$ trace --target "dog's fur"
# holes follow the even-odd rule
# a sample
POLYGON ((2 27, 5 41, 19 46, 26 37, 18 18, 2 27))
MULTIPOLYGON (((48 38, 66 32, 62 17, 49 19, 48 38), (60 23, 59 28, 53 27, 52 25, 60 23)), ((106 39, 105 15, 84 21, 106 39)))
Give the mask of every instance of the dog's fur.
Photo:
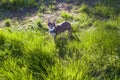
POLYGON ((66 21, 58 25, 55 25, 55 22, 51 23, 48 19, 48 25, 49 29, 53 29, 51 28, 55 27, 53 32, 55 35, 54 34, 54 39, 56 39, 56 36, 61 33, 62 33, 67 30, 69 31, 69 34, 71 37, 72 33, 72 28, 70 23, 66 21))

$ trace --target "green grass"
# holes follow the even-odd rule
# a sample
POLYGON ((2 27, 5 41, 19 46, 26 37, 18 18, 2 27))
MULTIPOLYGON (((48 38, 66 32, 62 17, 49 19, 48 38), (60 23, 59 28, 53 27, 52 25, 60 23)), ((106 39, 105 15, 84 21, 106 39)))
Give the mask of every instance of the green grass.
MULTIPOLYGON (((28 29, 26 30, 20 30, 16 28, 20 25, 14 27, 9 27, 1 28, 0 31, 0 80, 119 80, 120 78, 120 22, 120 16, 116 11, 120 8, 115 6, 119 3, 119 0, 114 1, 112 0, 101 2, 103 0, 100 0, 98 4, 97 2, 94 6, 90 6, 86 4, 81 5, 81 7, 78 7, 78 11, 76 13, 74 12, 74 16, 72 16, 73 13, 63 12, 61 14, 61 19, 57 22, 60 22, 64 20, 68 20, 72 25, 73 29, 73 33, 70 39, 67 32, 61 34, 57 36, 56 41, 53 40, 53 37, 50 36, 47 29, 47 25, 41 20, 42 18, 30 23, 26 22, 28 25, 28 29)), ((11 21, 13 24, 12 19, 10 21, 9 19, 4 21, 6 26, 9 24, 12 26, 11 21)))
POLYGON ((0 0, 0 9, 14 11, 15 10, 19 10, 17 9, 22 10, 25 8, 30 8, 35 7, 39 9, 39 11, 44 12, 45 9, 46 11, 45 7, 46 8, 45 6, 51 5, 52 6, 51 9, 54 9, 54 5, 52 5, 56 3, 56 1, 54 0, 50 0, 52 1, 46 0, 47 1, 41 0, 0 0))
POLYGON ((106 23, 101 21, 102 25, 98 25, 97 27, 93 27, 87 30, 85 30, 81 32, 76 32, 81 36, 73 35, 76 38, 80 38, 80 42, 76 39, 71 40, 67 40, 66 37, 62 38, 62 35, 57 38, 57 42, 54 43, 51 38, 44 35, 39 32, 36 33, 35 31, 31 32, 32 31, 23 32, 25 31, 19 31, 10 32, 6 30, 0 30, 1 54, 1 65, 0 69, 1 73, 1 79, 27 79, 25 80, 31 79, 35 79, 39 80, 40 79, 53 80, 62 79, 66 80, 70 79, 71 80, 76 79, 74 80, 86 79, 84 80, 93 79, 119 79, 119 67, 120 69, 119 62, 119 50, 120 45, 119 40, 120 42, 120 37, 119 32, 120 32, 119 28, 115 27, 115 24, 113 24, 109 22, 106 23))
POLYGON ((43 36, 39 33, 30 32, 28 31, 26 35, 26 32, 15 32, 11 33, 7 31, 3 30, 0 30, 1 36, 1 40, 0 38, 1 44, 1 58, 2 60, 1 65, 1 78, 3 79, 5 78, 6 80, 6 76, 8 77, 7 79, 12 79, 12 78, 16 80, 17 79, 21 79, 25 77, 26 80, 32 78, 32 75, 26 73, 32 72, 33 75, 35 75, 36 79, 39 74, 39 77, 37 78, 43 77, 43 75, 47 74, 48 73, 44 70, 42 69, 47 69, 47 67, 48 67, 52 64, 52 59, 51 59, 54 54, 55 50, 54 44, 49 42, 47 41, 49 40, 45 40, 44 36, 43 36), (11 72, 11 69, 13 65, 15 69, 12 70, 15 72, 11 72), (9 75, 2 74, 3 73, 5 73, 9 75), (7 70, 5 69, 6 67, 7 69, 7 70), (16 74, 16 76, 13 75, 16 74), (2 57, 4 58, 3 60, 2 57), (40 66, 35 66, 38 65, 40 66), (19 76, 18 78, 16 77, 19 76), (50 61, 51 63, 49 63, 50 61), (49 66, 47 66, 48 64, 49 66), (10 65, 10 69, 9 67, 10 65), (36 61, 37 60, 39 61, 36 61), (12 74, 13 73, 15 74, 12 74))
POLYGON ((35 4, 35 0, 16 0, 18 1, 14 0, 1 0, 0 3, 1 3, 0 6, 2 9, 8 9, 6 10, 12 9, 10 10, 15 10, 19 8, 29 7, 30 6, 34 6, 35 4))
POLYGON ((61 17, 62 17, 66 20, 72 20, 73 19, 72 14, 71 14, 67 12, 61 12, 61 17))

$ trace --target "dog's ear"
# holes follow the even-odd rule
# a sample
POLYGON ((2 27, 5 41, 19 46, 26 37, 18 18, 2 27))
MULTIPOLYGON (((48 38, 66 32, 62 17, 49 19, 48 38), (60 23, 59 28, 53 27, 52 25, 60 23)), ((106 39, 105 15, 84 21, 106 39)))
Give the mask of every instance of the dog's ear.
POLYGON ((49 17, 48 19, 48 23, 51 23, 49 17))
POLYGON ((50 20, 53 16, 54 15, 48 17, 48 23, 51 23, 50 20))
POLYGON ((57 20, 55 18, 53 21, 54 25, 55 24, 57 20))
POLYGON ((56 26, 55 23, 53 23, 51 24, 55 27, 56 26))

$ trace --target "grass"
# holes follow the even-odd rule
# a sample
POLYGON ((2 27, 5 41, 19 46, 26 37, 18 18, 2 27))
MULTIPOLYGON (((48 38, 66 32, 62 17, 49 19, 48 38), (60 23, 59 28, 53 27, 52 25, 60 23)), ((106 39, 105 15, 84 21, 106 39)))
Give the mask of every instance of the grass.
POLYGON ((72 20, 73 19, 72 14, 71 14, 67 12, 62 12, 61 14, 61 18, 62 17, 66 20, 72 20))
POLYGON ((1 2, 0 7, 4 8, 8 10, 11 9, 12 10, 16 10, 16 9, 25 7, 34 6, 35 4, 35 0, 16 0, 18 1, 14 0, 1 0, 0 2, 0 4, 1 2), (7 6, 8 5, 10 6, 7 6))
POLYGON ((41 12, 45 12, 47 10, 46 5, 47 7, 50 6, 50 9, 53 10, 55 9, 54 4, 57 2, 54 0, 50 0, 52 1, 46 0, 47 1, 39 0, 16 0, 18 1, 14 0, 1 0, 0 3, 0 9, 2 10, 13 11, 18 10, 22 10, 32 8, 30 9, 36 8, 41 12))
POLYGON ((86 4, 82 4, 79 10, 77 11, 80 12, 86 12, 88 10, 88 6, 86 4))
MULTIPOLYGON (((48 34, 47 25, 43 24, 42 18, 30 23, 26 22, 30 28, 26 30, 18 30, 17 28, 19 25, 14 28, 13 27, 5 27, 0 29, 0 80, 119 80, 120 78, 120 26, 119 22, 120 20, 120 16, 116 11, 120 8, 114 9, 116 1, 116 6, 119 1, 116 0, 113 4, 113 0, 108 0, 110 1, 106 4, 107 0, 106 2, 105 0, 101 6, 101 0, 97 3, 93 6, 89 6, 86 4, 81 5, 81 7, 77 7, 80 9, 75 13, 74 11, 74 17, 73 15, 72 17, 73 13, 63 12, 61 14, 61 19, 58 21, 60 22, 64 20, 68 20, 72 25, 73 29, 73 33, 71 38, 69 38, 67 32, 58 35, 56 41, 54 41, 52 37, 48 34)), ((12 19, 4 22, 8 24, 8 23, 12 26, 14 25, 12 24, 11 23, 12 19)))

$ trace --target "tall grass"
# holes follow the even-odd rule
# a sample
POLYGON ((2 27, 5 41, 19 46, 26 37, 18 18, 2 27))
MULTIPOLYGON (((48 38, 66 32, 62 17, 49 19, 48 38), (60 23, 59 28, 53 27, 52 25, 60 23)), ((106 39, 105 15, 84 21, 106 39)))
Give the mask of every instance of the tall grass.
MULTIPOLYGON (((116 0, 117 1, 111 0, 105 0, 107 1, 101 0, 99 0, 95 2, 97 3, 93 4, 95 5, 89 6, 89 3, 82 4, 78 11, 79 12, 85 12, 91 16, 94 16, 98 18, 103 18, 101 19, 106 18, 112 18, 119 15, 120 11, 119 13, 120 7, 119 5, 120 1, 116 0)), ((87 2, 87 1, 88 0, 84 1, 87 2)))
MULTIPOLYGON (((79 80, 81 79, 86 80, 91 79, 89 80, 96 79, 119 79, 119 67, 120 69, 119 62, 119 52, 120 42, 119 44, 120 37, 119 33, 120 31, 118 27, 117 29, 117 24, 113 24, 110 22, 102 22, 101 21, 102 25, 100 25, 96 23, 97 27, 91 27, 90 29, 82 31, 77 33, 81 35, 80 38, 80 43, 79 41, 75 39, 69 40, 64 37, 65 38, 58 37, 56 42, 54 43, 51 39, 50 41, 51 38, 44 35, 39 32, 35 33, 37 32, 26 31, 28 32, 20 31, 10 32, 6 30, 0 30, 1 51, 1 55, 4 59, 1 58, 0 74, 0 78, 3 79, 24 79, 29 80, 27 79, 35 80, 33 79, 42 80, 40 79, 53 80, 62 79, 69 80, 67 79, 73 80, 71 79, 79 80)), ((73 35, 74 37, 78 37, 79 36, 73 35)))
MULTIPOLYGON (((43 27, 42 22, 40 19, 36 21, 34 22, 36 23, 29 26, 33 26, 34 29, 23 30, 17 31, 19 30, 14 30, 10 27, 8 28, 0 29, 0 79, 3 80, 119 80, 120 78, 120 26, 119 22, 120 20, 120 16, 117 16, 117 15, 114 9, 114 5, 113 8, 103 5, 99 5, 101 3, 97 4, 91 8, 84 4, 80 9, 75 16, 73 16, 69 13, 61 13, 61 16, 66 20, 73 21, 72 24, 73 30, 72 38, 68 38, 68 36, 66 32, 57 36, 56 41, 53 41, 53 38, 46 32, 46 28, 43 27), (105 16, 102 20, 94 16, 94 13, 98 13, 103 16, 105 16), (106 19, 107 14, 110 17, 106 19), (93 12, 88 11, 93 9, 93 12), (91 27, 89 24, 92 23, 91 27), (87 12, 85 11, 88 10, 87 12)), ((112 0, 108 3, 111 4, 112 0)), ((106 0, 105 3, 106 5, 106 0)))
POLYGON ((48 73, 45 71, 47 68, 48 66, 49 68, 52 63, 52 59, 51 59, 55 52, 55 46, 54 44, 50 42, 46 42, 44 36, 43 36, 39 33, 35 33, 30 31, 30 32, 28 31, 26 35, 26 32, 14 32, 12 33, 8 31, 2 30, 0 30, 0 34, 1 40, 0 38, 1 44, 0 48, 1 50, 0 56, 4 58, 3 60, 1 57, 1 79, 19 79, 25 78, 27 80, 32 79, 32 76, 39 79, 44 78, 44 76, 48 73), (12 65, 14 67, 13 70, 15 72, 11 72, 12 65), (30 73, 32 74, 27 74, 30 73), (7 74, 9 75, 4 75, 7 74), (10 69, 9 67, 10 65, 10 69), (23 68, 23 72, 22 70, 23 68), (2 74, 3 73, 5 74, 2 74))

